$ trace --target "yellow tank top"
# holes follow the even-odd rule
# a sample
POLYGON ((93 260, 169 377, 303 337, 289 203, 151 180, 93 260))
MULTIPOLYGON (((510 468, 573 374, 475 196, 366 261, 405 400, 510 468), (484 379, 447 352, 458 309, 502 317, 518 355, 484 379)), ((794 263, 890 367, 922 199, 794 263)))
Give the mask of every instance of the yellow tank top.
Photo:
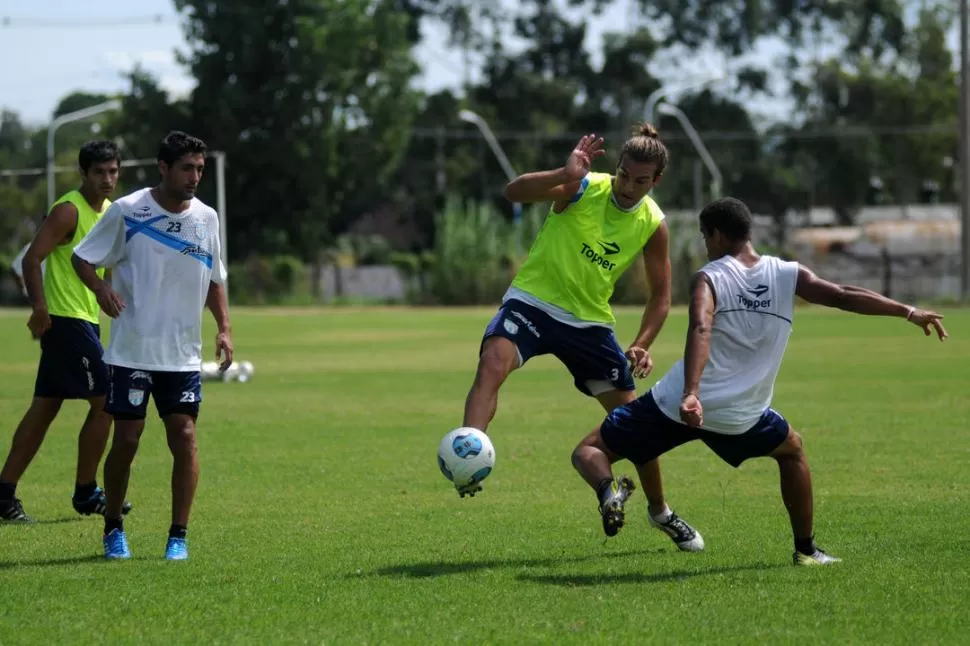
MULTIPOLYGON (((98 324, 100 310, 95 295, 83 283, 74 271, 71 261, 74 249, 97 222, 111 204, 110 200, 105 200, 100 211, 94 211, 79 191, 75 190, 65 194, 57 200, 51 208, 68 201, 75 206, 78 214, 75 232, 71 240, 54 248, 46 260, 46 267, 44 275, 44 292, 49 314, 59 316, 79 319, 98 324)), ((98 276, 103 277, 105 269, 97 269, 98 276)))
POLYGON ((612 324, 616 322, 609 302, 617 280, 642 251, 647 242, 663 221, 664 215, 656 203, 647 195, 633 211, 623 211, 614 204, 612 198, 612 175, 590 172, 581 184, 581 188, 567 209, 557 214, 551 209, 512 285, 548 303, 558 306, 584 321, 612 324))

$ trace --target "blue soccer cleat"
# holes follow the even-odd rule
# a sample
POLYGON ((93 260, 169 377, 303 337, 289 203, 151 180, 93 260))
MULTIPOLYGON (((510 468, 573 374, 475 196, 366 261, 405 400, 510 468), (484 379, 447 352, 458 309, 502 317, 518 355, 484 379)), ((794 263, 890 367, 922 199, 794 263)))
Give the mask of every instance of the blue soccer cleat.
POLYGON ((165 560, 187 560, 188 558, 187 540, 184 538, 170 537, 167 543, 165 553, 165 560))
POLYGON ((103 537, 103 541, 105 553, 105 559, 111 560, 120 559, 129 559, 131 556, 126 536, 123 530, 118 529, 114 529, 103 537))

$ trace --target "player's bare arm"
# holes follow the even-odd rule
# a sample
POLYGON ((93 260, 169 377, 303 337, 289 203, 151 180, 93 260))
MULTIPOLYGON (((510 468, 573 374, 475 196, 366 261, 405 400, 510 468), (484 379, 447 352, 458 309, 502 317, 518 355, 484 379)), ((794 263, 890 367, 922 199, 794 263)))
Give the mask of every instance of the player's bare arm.
POLYGON ((648 301, 642 317, 639 332, 626 353, 631 362, 634 378, 646 378, 652 370, 653 365, 649 350, 662 328, 669 313, 671 301, 671 266, 668 253, 669 243, 669 234, 666 222, 662 222, 644 247, 643 256, 647 280, 648 294, 648 301))
POLYGON ((693 277, 690 288, 689 320, 684 359, 684 389, 680 412, 681 420, 689 426, 697 427, 703 424, 703 409, 698 397, 700 383, 704 368, 709 358, 711 332, 713 325, 716 302, 714 292, 707 277, 701 271, 693 277))
POLYGON ((25 285, 21 276, 14 269, 10 269, 9 272, 17 287, 18 291, 22 291, 25 289, 25 285))
POLYGON ((858 314, 878 316, 890 316, 904 318, 922 329, 928 337, 935 332, 941 341, 947 337, 947 333, 942 324, 943 315, 899 302, 863 288, 838 284, 822 279, 806 267, 800 265, 796 287, 797 296, 811 303, 839 309, 858 314))
POLYGON ((111 318, 117 318, 125 308, 124 300, 111 287, 107 281, 98 276, 94 265, 82 259, 76 253, 72 255, 72 265, 81 280, 95 295, 103 312, 111 318))
POLYGON ((579 140, 564 166, 554 170, 532 172, 521 175, 507 184, 503 194, 510 201, 523 203, 546 202, 553 202, 554 211, 560 213, 565 209, 579 188, 580 182, 589 172, 593 160, 603 155, 606 151, 602 148, 603 138, 588 134, 579 140))
POLYGON ((224 371, 228 369, 232 363, 234 350, 231 338, 231 326, 229 317, 227 297, 224 285, 213 282, 210 282, 206 300, 206 305, 212 313, 217 325, 216 348, 216 360, 220 362, 220 370, 224 371))
POLYGON ((44 220, 22 261, 23 281, 33 310, 27 325, 34 339, 39 338, 50 328, 51 322, 43 289, 43 278, 41 264, 55 248, 70 241, 76 231, 78 214, 77 209, 72 203, 63 203, 54 207, 44 220))

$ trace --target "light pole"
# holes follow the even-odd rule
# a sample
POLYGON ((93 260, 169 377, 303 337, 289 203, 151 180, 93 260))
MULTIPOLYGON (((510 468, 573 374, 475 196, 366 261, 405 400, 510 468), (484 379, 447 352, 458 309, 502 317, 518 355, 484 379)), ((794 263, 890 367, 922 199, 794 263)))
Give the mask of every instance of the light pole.
POLYGON ((62 125, 66 123, 79 120, 108 111, 120 109, 122 103, 118 100, 111 100, 106 102, 61 115, 52 120, 48 128, 47 147, 47 187, 48 209, 52 206, 55 198, 55 173, 54 150, 54 133, 62 125))
POLYGON ((683 91, 702 88, 710 84, 720 81, 725 77, 724 73, 719 72, 714 75, 692 80, 686 84, 676 88, 665 86, 660 87, 649 95, 646 100, 644 118, 646 123, 653 123, 654 116, 657 104, 670 93, 676 90, 683 91))
POLYGON ((961 295, 964 300, 970 299, 970 54, 967 41, 970 36, 970 9, 968 9, 968 0, 960 0, 960 66, 961 90, 959 112, 960 136, 959 153, 958 157, 960 174, 961 249, 961 295))
MULTIPOLYGON (((467 109, 464 109, 459 112, 459 118, 476 126, 494 154, 503 170, 508 180, 512 181, 518 176, 493 133, 488 125, 480 115, 467 109)), ((517 202, 513 204, 513 218, 517 224, 521 216, 522 204, 517 202)))
POLYGON ((658 113, 673 116, 677 119, 691 141, 696 151, 712 176, 712 198, 716 199, 720 194, 723 183, 723 177, 716 163, 697 132, 683 111, 669 103, 664 102, 657 105, 656 109, 658 113))

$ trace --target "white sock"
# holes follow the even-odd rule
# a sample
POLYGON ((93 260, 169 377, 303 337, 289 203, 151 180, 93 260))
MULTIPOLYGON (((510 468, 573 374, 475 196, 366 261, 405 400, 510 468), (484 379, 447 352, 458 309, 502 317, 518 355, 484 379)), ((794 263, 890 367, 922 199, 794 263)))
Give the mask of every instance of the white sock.
POLYGON ((651 514, 652 518, 657 522, 662 524, 668 522, 673 514, 672 510, 665 504, 664 510, 659 514, 655 515, 651 514))

